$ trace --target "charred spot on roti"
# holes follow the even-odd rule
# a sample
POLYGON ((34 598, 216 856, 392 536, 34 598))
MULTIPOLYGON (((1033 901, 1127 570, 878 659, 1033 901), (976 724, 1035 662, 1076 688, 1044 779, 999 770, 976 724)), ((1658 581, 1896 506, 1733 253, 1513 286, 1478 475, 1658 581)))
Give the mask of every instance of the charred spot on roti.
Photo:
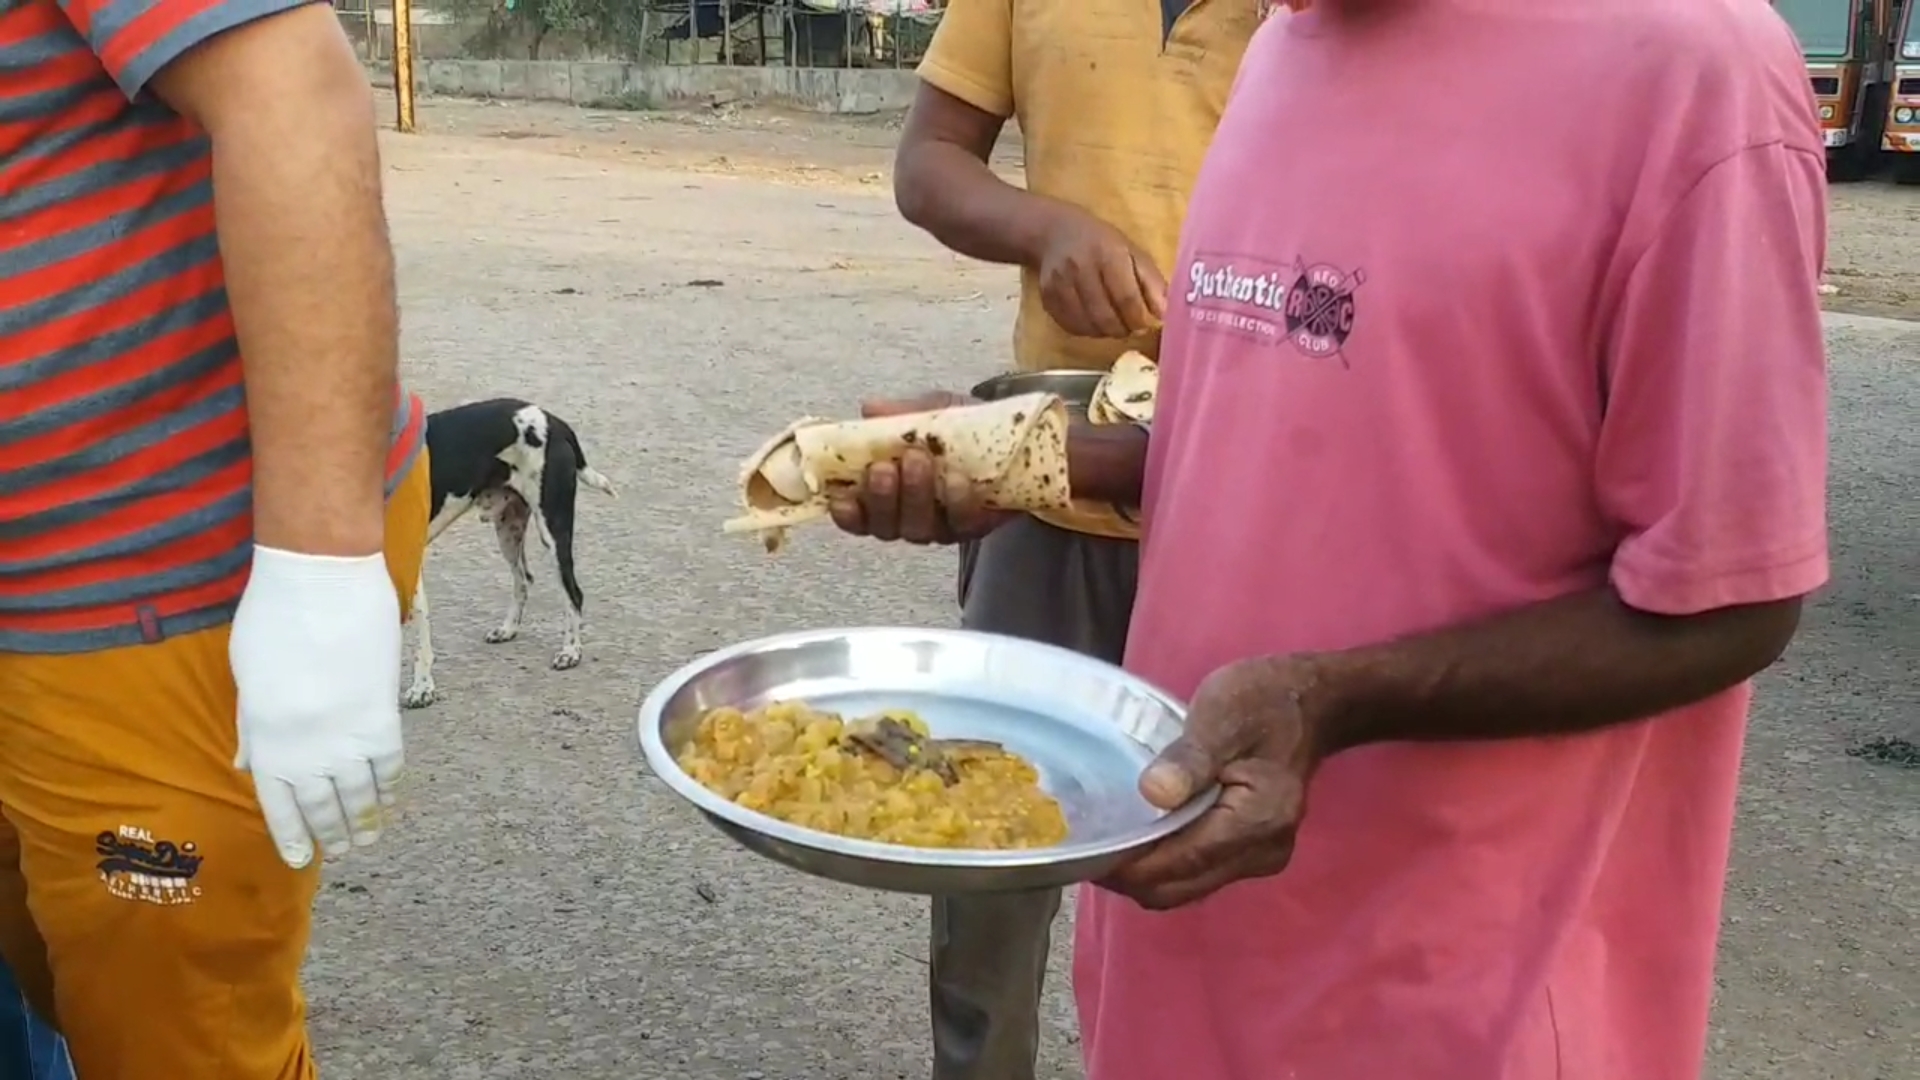
POLYGON ((902 435, 902 441, 909 446, 916 445, 920 434, 915 430, 910 429, 902 435))
POLYGON ((927 434, 925 441, 926 448, 933 456, 943 456, 946 452, 945 442, 936 434, 927 434))
POLYGON ((1023 423, 1028 418, 1024 412, 1014 412, 1012 419, 1015 424, 1023 423))
POLYGON ((1139 391, 1127 396, 1124 400, 1130 404, 1138 404, 1152 401, 1154 396, 1151 390, 1139 391))

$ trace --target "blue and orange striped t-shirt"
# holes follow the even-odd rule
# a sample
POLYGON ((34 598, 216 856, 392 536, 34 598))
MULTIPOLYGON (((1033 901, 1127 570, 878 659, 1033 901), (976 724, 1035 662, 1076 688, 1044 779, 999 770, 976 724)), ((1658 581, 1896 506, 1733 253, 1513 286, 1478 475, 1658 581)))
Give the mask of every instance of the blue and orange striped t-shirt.
MULTIPOLYGON (((251 463, 241 365, 215 236, 209 144, 204 134, 146 90, 153 76, 189 49, 227 30, 301 5, 296 0, 0 0, 0 652, 77 653, 159 640, 229 621, 249 572, 252 546, 251 463)), ((390 491, 418 455, 424 432, 423 408, 415 397, 399 389, 388 478, 390 491)))

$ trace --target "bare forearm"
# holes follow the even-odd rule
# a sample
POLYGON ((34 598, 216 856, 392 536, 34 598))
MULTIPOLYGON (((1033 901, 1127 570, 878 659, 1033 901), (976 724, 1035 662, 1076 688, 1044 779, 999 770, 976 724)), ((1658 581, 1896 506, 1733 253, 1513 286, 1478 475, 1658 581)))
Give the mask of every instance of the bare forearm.
POLYGON ((1098 425, 1077 422, 1070 430, 1068 440, 1069 484, 1075 498, 1103 502, 1125 507, 1138 507, 1141 501, 1148 437, 1146 431, 1131 425, 1098 425))
POLYGON ((1608 588, 1530 606, 1490 619, 1381 645, 1312 657, 1322 701, 1309 703, 1308 714, 1324 718, 1315 734, 1323 753, 1386 741, 1463 741, 1571 734, 1648 717, 1707 698, 1753 676, 1779 658, 1797 628, 1800 600, 1732 608, 1683 617, 1653 615, 1628 607, 1608 588))
POLYGON ((979 260, 1012 265, 1032 266, 1038 264, 1047 222, 1060 211, 1062 205, 1006 182, 964 147, 933 142, 904 148, 896 163, 896 201, 903 217, 953 251, 979 260))
POLYGON ((316 554, 363 555, 382 550, 384 470, 396 392, 398 327, 392 255, 381 200, 378 151, 363 77, 344 100, 311 94, 262 103, 250 115, 235 112, 213 134, 215 210, 230 299, 243 358, 254 462, 256 538, 261 544, 316 554))

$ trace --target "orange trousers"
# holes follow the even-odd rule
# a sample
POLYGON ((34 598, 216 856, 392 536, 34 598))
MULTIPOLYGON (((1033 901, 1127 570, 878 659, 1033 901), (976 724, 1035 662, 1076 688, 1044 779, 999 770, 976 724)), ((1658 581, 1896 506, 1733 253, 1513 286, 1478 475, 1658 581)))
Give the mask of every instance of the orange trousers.
MULTIPOLYGON (((281 861, 264 825, 250 778, 232 767, 237 748, 236 693, 228 658, 229 629, 220 627, 146 645, 75 655, 0 654, 0 943, 28 998, 66 1034, 78 1075, 89 1080, 313 1080, 315 1074, 299 982, 321 864, 293 871, 281 861)), ((423 452, 389 502, 385 556, 405 617, 425 558, 431 475, 423 452)))

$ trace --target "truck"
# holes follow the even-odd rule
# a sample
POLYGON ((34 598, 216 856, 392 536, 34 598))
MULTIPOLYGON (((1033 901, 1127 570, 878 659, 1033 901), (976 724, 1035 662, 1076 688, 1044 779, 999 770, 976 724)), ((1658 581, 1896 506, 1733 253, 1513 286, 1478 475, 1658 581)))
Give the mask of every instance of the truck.
POLYGON ((1899 14, 1891 52, 1892 86, 1886 105, 1886 113, 1881 142, 1881 148, 1893 157, 1895 181, 1908 184, 1920 184, 1920 2, 1908 0, 1899 14))
POLYGON ((1839 182, 1859 180, 1874 168, 1879 151, 1885 146, 1888 123, 1895 115, 1891 108, 1895 25, 1903 21, 1902 0, 1772 0, 1775 8, 1799 38, 1827 147, 1829 178, 1839 182))

